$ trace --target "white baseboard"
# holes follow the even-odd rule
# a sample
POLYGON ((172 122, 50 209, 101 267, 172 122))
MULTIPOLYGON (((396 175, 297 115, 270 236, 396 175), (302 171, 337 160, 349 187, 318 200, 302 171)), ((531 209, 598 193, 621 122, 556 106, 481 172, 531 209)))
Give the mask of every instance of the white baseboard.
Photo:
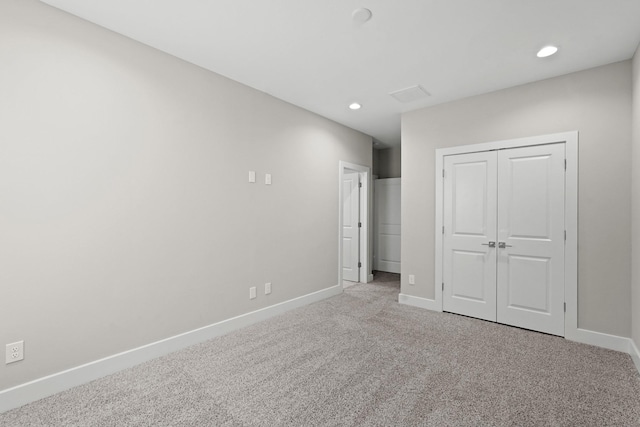
POLYGON ((637 369, 639 374, 640 374, 640 351, 635 343, 631 338, 629 341, 629 353, 637 369))
POLYGON ((409 295, 400 293, 397 301, 401 304, 422 308, 427 309, 432 311, 436 311, 441 312, 442 310, 441 306, 434 300, 409 295))
POLYGON ((629 354, 631 357, 639 374, 640 374, 640 352, 632 339, 578 328, 570 334, 567 334, 566 339, 582 343, 617 351, 629 354))
POLYGON ((565 338, 569 340, 591 345, 622 352, 629 353, 629 345, 630 339, 623 337, 578 328, 578 329, 571 331, 567 330, 565 338))
POLYGON ((343 289, 340 284, 332 287, 235 317, 127 351, 98 360, 26 383, 4 390, 0 391, 0 413, 26 404, 139 364, 195 344, 211 339, 289 311, 342 293, 343 289))
MULTIPOLYGON (((640 374, 640 352, 632 339, 578 328, 571 331, 567 330, 566 339, 573 341, 596 346, 629 354, 633 360, 638 371, 640 374)), ((400 293, 398 299, 398 303, 435 311, 442 311, 441 306, 434 300, 404 294, 400 293)))

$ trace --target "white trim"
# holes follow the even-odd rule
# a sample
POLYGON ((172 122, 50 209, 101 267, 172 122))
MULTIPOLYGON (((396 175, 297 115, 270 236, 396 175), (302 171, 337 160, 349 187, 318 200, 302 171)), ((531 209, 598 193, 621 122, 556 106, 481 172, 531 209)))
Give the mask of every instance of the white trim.
POLYGON ((640 374, 640 351, 633 340, 633 339, 582 329, 577 329, 574 336, 570 339, 573 341, 596 346, 629 354, 639 374, 640 374))
POLYGON ((369 256, 370 252, 369 247, 369 227, 370 225, 369 206, 371 198, 370 192, 371 184, 371 173, 369 167, 355 164, 343 161, 339 161, 338 182, 338 234, 338 283, 343 283, 342 264, 343 223, 342 219, 343 205, 343 177, 346 169, 360 173, 360 180, 362 184, 360 214, 361 218, 363 219, 360 234, 360 256, 362 265, 359 272, 359 280, 363 283, 367 283, 372 280, 370 276, 371 269, 369 256))
POLYGON ((566 142, 574 139, 577 143, 578 131, 570 131, 559 133, 513 139, 490 142, 464 145, 452 147, 436 149, 436 156, 440 155, 449 155, 505 149, 522 147, 553 143, 566 142))
POLYGON ((23 384, 0 391, 0 413, 4 412, 68 389, 111 374, 184 348, 222 335, 267 319, 285 312, 343 293, 342 285, 337 285, 325 289, 219 322, 146 345, 101 359, 23 384))
POLYGON ((581 331, 592 332, 579 329, 578 324, 578 205, 578 173, 579 169, 578 162, 578 131, 566 134, 565 153, 567 164, 565 178, 565 227, 567 234, 565 245, 565 300, 566 304, 565 323, 565 338, 578 341, 577 336, 581 331))
POLYGON ((442 311, 442 289, 441 285, 443 276, 442 265, 442 247, 443 241, 441 229, 444 224, 443 211, 443 192, 444 180, 442 176, 444 161, 444 156, 467 153, 505 149, 555 143, 565 143, 565 154, 567 162, 567 168, 565 176, 565 228, 567 232, 567 238, 565 246, 565 301, 567 305, 567 311, 565 315, 565 337, 572 340, 582 342, 578 326, 578 303, 577 299, 578 287, 577 277, 578 265, 578 131, 560 133, 507 140, 436 149, 435 162, 435 175, 436 179, 435 198, 436 209, 435 238, 435 299, 442 311))
POLYGON ((566 339, 577 342, 626 353, 629 353, 630 347, 629 348, 630 339, 628 338, 608 334, 584 329, 577 329, 570 338, 566 336, 566 339))
POLYGON ((435 300, 403 294, 401 292, 398 297, 398 303, 402 304, 434 311, 442 312, 442 305, 435 300))
MULTIPOLYGON (((567 338, 572 341, 604 348, 629 354, 632 359, 639 374, 640 374, 640 351, 632 339, 593 331, 582 329, 577 329, 571 339, 567 338)), ((438 304, 436 300, 413 296, 400 293, 397 301, 402 304, 438 312, 442 312, 442 305, 438 304)))
POLYGON ((639 374, 640 374, 640 351, 633 340, 634 339, 629 339, 629 353, 632 359, 639 374))
POLYGON ((443 201, 444 193, 444 181, 443 177, 444 165, 444 156, 439 149, 436 149, 435 182, 436 187, 435 190, 435 219, 436 223, 435 234, 435 301, 441 312, 443 309, 443 291, 442 287, 443 279, 443 235, 442 230, 444 226, 444 205, 443 201))

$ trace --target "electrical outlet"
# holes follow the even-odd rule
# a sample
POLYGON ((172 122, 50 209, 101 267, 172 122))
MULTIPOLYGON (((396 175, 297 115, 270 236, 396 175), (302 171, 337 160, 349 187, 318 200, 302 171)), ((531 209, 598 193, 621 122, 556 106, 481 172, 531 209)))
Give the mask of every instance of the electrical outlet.
POLYGON ((409 283, 411 285, 415 285, 415 275, 409 275, 409 279, 408 277, 409 283))
POLYGON ((250 294, 249 298, 251 299, 255 299, 257 296, 257 294, 256 287, 250 287, 250 294))
POLYGON ((272 289, 271 290, 272 284, 270 282, 269 283, 265 283, 265 295, 266 295, 270 294, 272 289))
POLYGON ((23 360, 24 358, 24 341, 20 341, 6 345, 6 364, 7 364, 23 360))

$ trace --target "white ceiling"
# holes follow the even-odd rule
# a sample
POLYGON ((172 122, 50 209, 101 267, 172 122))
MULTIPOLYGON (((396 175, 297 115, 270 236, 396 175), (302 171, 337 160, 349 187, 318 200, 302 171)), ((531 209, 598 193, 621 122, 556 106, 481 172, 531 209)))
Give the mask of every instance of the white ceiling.
POLYGON ((370 135, 384 147, 400 143, 400 113, 411 110, 627 59, 632 56, 640 40, 640 0, 263 0, 42 0, 47 3, 112 30, 370 135), (389 93, 419 84, 431 94, 429 98, 404 104, 391 97, 389 93), (362 24, 352 21, 352 11, 363 6, 374 13, 370 22, 362 24), (543 59, 536 58, 536 51, 548 43, 561 47, 556 55, 543 59), (348 105, 356 100, 364 106, 358 111, 349 110, 348 105))

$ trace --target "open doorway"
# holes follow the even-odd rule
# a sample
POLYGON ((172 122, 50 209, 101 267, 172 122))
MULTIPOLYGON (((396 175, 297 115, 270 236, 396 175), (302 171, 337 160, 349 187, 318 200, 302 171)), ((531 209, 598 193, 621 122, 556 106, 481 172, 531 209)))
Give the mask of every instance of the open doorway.
POLYGON ((356 283, 369 283, 371 273, 369 240, 369 215, 370 167, 339 161, 339 168, 339 282, 345 286, 356 283))

